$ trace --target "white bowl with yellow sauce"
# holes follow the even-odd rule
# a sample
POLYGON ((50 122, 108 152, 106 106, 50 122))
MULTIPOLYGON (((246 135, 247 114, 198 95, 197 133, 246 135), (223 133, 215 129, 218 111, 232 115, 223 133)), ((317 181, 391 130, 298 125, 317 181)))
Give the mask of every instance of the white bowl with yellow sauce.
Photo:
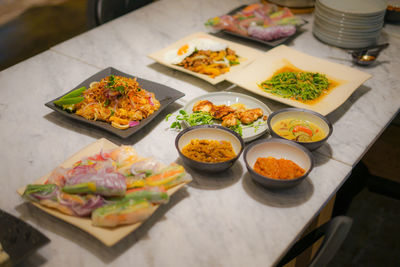
POLYGON ((273 137, 287 139, 302 145, 310 150, 314 150, 322 146, 333 132, 332 124, 322 115, 316 112, 310 110, 297 108, 286 108, 274 112, 269 116, 267 122, 270 132, 273 137))

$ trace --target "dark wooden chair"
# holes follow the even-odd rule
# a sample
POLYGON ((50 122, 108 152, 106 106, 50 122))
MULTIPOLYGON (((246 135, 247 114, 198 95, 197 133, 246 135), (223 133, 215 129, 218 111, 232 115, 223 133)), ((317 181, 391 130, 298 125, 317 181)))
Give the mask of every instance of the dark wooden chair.
POLYGON ((149 3, 153 2, 153 0, 88 0, 87 5, 87 23, 89 28, 93 28, 107 22, 141 7, 149 3))
POLYGON ((337 252, 345 239, 351 227, 353 221, 350 217, 342 216, 338 216, 333 218, 329 221, 311 232, 302 238, 294 244, 277 265, 279 267, 283 266, 298 256, 304 251, 311 246, 322 237, 323 237, 322 243, 319 249, 315 255, 311 260, 309 267, 313 267, 326 266, 331 260, 337 252))

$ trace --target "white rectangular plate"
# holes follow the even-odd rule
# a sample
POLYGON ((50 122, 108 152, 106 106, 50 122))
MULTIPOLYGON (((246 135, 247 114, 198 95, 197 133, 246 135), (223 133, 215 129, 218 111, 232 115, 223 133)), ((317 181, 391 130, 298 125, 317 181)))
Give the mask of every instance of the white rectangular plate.
POLYGON ((231 82, 247 90, 260 95, 291 106, 313 110, 323 115, 327 115, 344 103, 351 94, 368 79, 372 77, 371 75, 350 67, 332 62, 309 55, 283 45, 281 45, 268 51, 259 57, 239 72, 227 75, 227 81, 231 82), (316 72, 326 75, 328 79, 338 82, 340 84, 331 90, 319 100, 315 103, 309 104, 287 98, 285 98, 266 92, 257 85, 272 77, 275 72, 288 64, 288 63, 303 71, 316 72))
POLYGON ((252 48, 222 39, 206 33, 198 32, 185 37, 170 45, 169 46, 158 51, 150 54, 147 56, 159 63, 172 68, 195 76, 207 81, 212 84, 216 84, 224 80, 228 74, 238 73, 247 65, 253 61, 253 60, 262 55, 262 52, 256 50, 252 48), (214 40, 218 42, 227 44, 230 49, 234 50, 239 57, 240 64, 238 65, 231 66, 230 71, 224 74, 219 75, 214 78, 212 78, 207 75, 194 72, 177 65, 171 64, 164 59, 165 53, 171 50, 179 48, 187 43, 192 40, 196 39, 199 38, 208 38, 214 40))

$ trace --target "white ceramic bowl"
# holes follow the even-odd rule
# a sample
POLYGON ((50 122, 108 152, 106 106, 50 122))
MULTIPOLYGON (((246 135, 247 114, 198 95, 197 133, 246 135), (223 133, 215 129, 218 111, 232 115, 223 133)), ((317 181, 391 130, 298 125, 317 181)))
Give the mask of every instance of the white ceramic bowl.
POLYGON ((223 171, 231 167, 234 163, 240 156, 244 148, 244 142, 242 138, 236 133, 227 128, 217 125, 201 125, 187 128, 178 134, 175 140, 175 146, 180 156, 184 163, 193 168, 201 171, 210 172, 218 172, 223 171), (184 147, 191 142, 192 139, 204 139, 211 140, 226 141, 230 142, 236 155, 233 159, 227 161, 215 163, 210 163, 197 161, 187 157, 181 152, 184 147))
POLYGON ((288 140, 275 138, 268 139, 264 139, 258 140, 250 144, 244 151, 244 159, 247 168, 253 179, 267 188, 276 189, 287 188, 295 186, 302 182, 306 178, 313 168, 314 164, 312 154, 302 146, 288 140), (254 171, 254 165, 259 157, 265 158, 266 157, 273 157, 277 159, 283 158, 292 161, 305 170, 305 174, 297 178, 284 180, 282 179, 274 179, 260 174, 254 171))
POLYGON ((291 141, 301 145, 305 147, 310 150, 314 150, 318 148, 325 143, 328 138, 332 134, 333 130, 332 124, 322 115, 316 112, 310 110, 297 108, 285 108, 272 113, 269 117, 267 121, 268 126, 270 130, 270 132, 273 137, 285 139, 282 137, 272 129, 273 125, 278 122, 282 120, 289 119, 298 119, 307 121, 312 123, 319 127, 326 135, 322 140, 313 142, 307 142, 291 141))

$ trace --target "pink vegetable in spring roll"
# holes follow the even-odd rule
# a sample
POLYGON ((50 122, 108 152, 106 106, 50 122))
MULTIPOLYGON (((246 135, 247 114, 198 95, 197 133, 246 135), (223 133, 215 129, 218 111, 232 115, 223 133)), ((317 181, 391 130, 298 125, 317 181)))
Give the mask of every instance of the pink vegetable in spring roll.
POLYGON ((60 204, 70 209, 78 216, 89 216, 92 212, 94 210, 104 205, 105 203, 104 199, 101 196, 97 195, 76 195, 64 193, 60 193, 59 195, 59 199, 58 200, 60 204))
POLYGON ((291 25, 280 25, 276 26, 269 27, 255 26, 251 26, 248 28, 248 32, 250 36, 263 40, 268 41, 281 38, 286 37, 293 35, 296 31, 296 30, 295 26, 291 25))
POLYGON ((244 8, 230 15, 225 15, 209 19, 205 24, 206 26, 210 26, 214 29, 219 30, 224 30, 236 33, 245 36, 251 36, 266 41, 277 39, 293 35, 297 29, 294 26, 302 24, 302 20, 294 15, 287 7, 279 10, 277 6, 273 4, 263 3, 256 3, 254 4, 248 5, 244 8))
POLYGON ((84 173, 74 176, 67 180, 66 185, 62 187, 62 191, 67 193, 80 194, 87 193, 98 194, 104 196, 124 196, 126 189, 126 184, 125 177, 121 173, 115 172, 106 172, 102 170, 95 172, 92 170, 88 169, 88 172, 84 173))

